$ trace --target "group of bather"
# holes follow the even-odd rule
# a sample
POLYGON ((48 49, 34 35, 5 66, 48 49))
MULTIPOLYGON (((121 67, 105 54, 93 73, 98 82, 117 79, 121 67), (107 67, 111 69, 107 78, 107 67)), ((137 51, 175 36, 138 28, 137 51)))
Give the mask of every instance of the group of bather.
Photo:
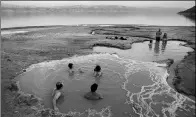
MULTIPOLYGON (((100 94, 96 93, 97 87, 98 89, 98 85, 99 84, 95 83, 91 85, 90 89, 91 91, 84 95, 84 98, 91 100, 98 100, 103 98, 100 94)), ((60 99, 58 98, 62 95, 61 91, 63 87, 63 83, 61 82, 57 82, 56 85, 55 91, 54 89, 52 96, 53 96, 53 106, 55 111, 59 111, 58 110, 56 103, 57 99, 60 99)), ((94 71, 93 76, 96 77, 101 77, 102 73, 101 71, 101 67, 98 65, 96 65, 94 69, 94 71)), ((156 32, 156 41, 160 41, 161 39, 161 37, 162 33, 160 29, 156 32)), ((75 71, 73 69, 73 63, 69 63, 68 66, 69 70, 69 74, 72 74, 73 75, 75 71)), ((167 33, 164 33, 162 40, 165 41, 167 40, 167 33)), ((77 70, 81 73, 82 73, 84 72, 80 69, 77 70)), ((150 40, 150 44, 152 44, 152 40, 150 40)))
MULTIPOLYGON (((98 94, 96 91, 98 87, 98 84, 97 83, 93 83, 90 88, 90 92, 89 92, 84 95, 84 99, 85 98, 89 100, 98 100, 103 98, 102 95, 98 94)), ((53 97, 52 103, 53 101, 53 107, 55 111, 58 111, 59 110, 57 106, 56 102, 62 94, 61 90, 63 89, 63 83, 61 82, 57 82, 56 84, 56 88, 54 90, 52 95, 53 97)), ((96 65, 94 69, 93 77, 94 76, 96 78, 101 77, 102 75, 101 69, 100 65, 96 65)), ((73 75, 75 71, 74 71, 73 67, 73 63, 69 63, 68 66, 69 71, 68 72, 73 75)), ((84 72, 80 69, 77 70, 81 73, 82 73, 84 72)))
MULTIPOLYGON (((156 42, 159 42, 161 40, 165 43, 167 40, 167 33, 164 33, 163 37, 161 37, 162 33, 160 28, 156 33, 156 42)), ((149 46, 151 46, 153 41, 154 40, 150 40, 149 46)))

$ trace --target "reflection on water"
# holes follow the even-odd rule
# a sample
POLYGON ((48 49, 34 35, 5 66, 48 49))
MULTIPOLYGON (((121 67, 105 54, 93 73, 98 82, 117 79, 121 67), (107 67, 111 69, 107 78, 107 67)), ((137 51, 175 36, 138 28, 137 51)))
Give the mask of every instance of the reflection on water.
POLYGON ((193 49, 188 47, 182 46, 179 44, 185 44, 184 42, 176 41, 151 41, 153 42, 145 41, 147 42, 140 43, 136 43, 132 44, 132 48, 131 49, 123 50, 117 49, 117 48, 101 47, 98 46, 93 48, 94 52, 112 53, 116 53, 121 57, 126 58, 130 58, 135 60, 148 61, 153 61, 162 60, 170 58, 170 59, 174 59, 174 61, 182 60, 187 53, 187 52, 192 51, 193 51, 193 49))
POLYGON ((159 50, 160 41, 156 41, 155 43, 154 52, 155 56, 159 56, 160 48, 159 50))
MULTIPOLYGON (((154 50, 154 54, 155 56, 159 56, 160 52, 160 44, 161 42, 160 41, 156 41, 155 43, 154 50)), ((166 48, 167 42, 167 40, 163 40, 161 46, 161 54, 164 54, 166 48)), ((149 45, 149 49, 151 52, 152 48, 152 43, 150 43, 149 45)))
POLYGON ((195 15, 180 15, 186 18, 188 20, 195 24, 195 15))
POLYGON ((152 48, 152 44, 149 44, 149 49, 151 52, 152 48))
POLYGON ((162 49, 161 47, 162 53, 164 53, 165 49, 166 49, 167 41, 168 40, 164 40, 162 43, 162 49))
MULTIPOLYGON (((155 56, 159 56, 160 52, 160 47, 159 47, 161 42, 160 41, 156 41, 155 44, 154 50, 155 56)), ((163 55, 166 48, 167 44, 167 40, 163 40, 161 46, 161 52, 163 55)), ((152 47, 152 43, 150 43, 149 45, 149 49, 151 52, 152 47)))
POLYGON ((153 25, 172 26, 195 26, 195 23, 186 19, 186 18, 180 15, 175 14, 165 15, 159 15, 149 14, 151 15, 139 14, 134 13, 132 14, 118 15, 114 14, 106 15, 99 14, 101 15, 87 14, 83 15, 77 14, 78 15, 70 14, 34 14, 28 13, 24 15, 22 14, 18 14, 12 13, 14 14, 4 15, 1 18, 1 28, 16 27, 30 26, 57 25, 68 25, 87 24, 136 24, 153 25))
POLYGON ((152 49, 152 44, 153 40, 150 40, 149 45, 148 43, 149 47, 150 52, 152 49))

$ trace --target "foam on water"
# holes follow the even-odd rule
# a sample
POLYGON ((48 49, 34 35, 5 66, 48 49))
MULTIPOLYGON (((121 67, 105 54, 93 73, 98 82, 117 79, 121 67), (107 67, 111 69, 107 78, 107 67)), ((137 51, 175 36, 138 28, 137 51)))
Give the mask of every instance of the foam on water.
MULTIPOLYGON (((102 64, 105 71, 117 74, 118 78, 112 79, 113 81, 119 80, 118 77, 120 78, 121 82, 119 82, 123 90, 126 91, 125 97, 126 99, 125 104, 131 106, 130 112, 124 112, 129 114, 129 116, 152 117, 156 116, 157 117, 186 117, 184 116, 190 117, 195 116, 195 102, 187 97, 177 92, 168 85, 166 79, 168 76, 167 70, 163 67, 166 64, 160 64, 152 62, 144 62, 121 58, 114 54, 104 54, 95 54, 83 56, 76 56, 60 60, 49 61, 36 64, 30 66, 24 74, 27 77, 33 70, 45 78, 36 80, 37 87, 42 88, 42 84, 50 75, 55 79, 58 74, 64 69, 66 68, 68 63, 71 62, 79 66, 80 64, 91 63, 87 66, 83 66, 83 69, 88 70, 97 64, 102 64), (141 72, 144 72, 148 74, 151 81, 148 85, 145 85, 145 81, 150 79, 142 79, 144 80, 144 84, 138 85, 134 84, 133 79, 133 75, 136 75, 141 72), (135 86, 142 90, 135 92, 130 91, 129 84, 135 86), (181 112, 186 113, 186 115, 182 115, 181 112), (115 63, 116 66, 112 65, 115 63), (161 65, 162 67, 157 67, 161 65)), ((102 117, 108 117, 115 116, 111 108, 110 104, 109 106, 104 107, 99 111, 94 109, 86 108, 84 112, 79 112, 72 110, 63 115, 71 115, 83 117, 90 117, 96 115, 102 117)), ((77 77, 76 81, 77 80, 84 80, 81 78, 77 77)), ((22 86, 22 80, 18 80, 20 81, 20 86, 22 86)), ((63 114, 61 113, 53 113, 56 114, 63 114)), ((66 81, 65 84, 67 83, 70 81, 66 81)), ((23 77, 22 73, 20 77, 23 77)), ((64 74, 66 78, 66 74, 64 74)))

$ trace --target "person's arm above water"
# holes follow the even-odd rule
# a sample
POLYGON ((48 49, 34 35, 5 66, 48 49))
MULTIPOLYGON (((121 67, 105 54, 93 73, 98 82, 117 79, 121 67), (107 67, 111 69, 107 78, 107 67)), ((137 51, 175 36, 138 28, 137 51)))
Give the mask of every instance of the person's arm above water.
POLYGON ((94 69, 93 74, 93 76, 96 76, 96 73, 94 69))
POLYGON ((101 71, 99 74, 100 78, 103 74, 101 71))
POLYGON ((58 111, 58 109, 56 105, 56 99, 53 99, 53 107, 55 111, 58 111))
POLYGON ((56 103, 56 100, 60 97, 61 93, 59 92, 55 92, 55 94, 53 98, 53 106, 55 111, 59 111, 58 110, 56 103))

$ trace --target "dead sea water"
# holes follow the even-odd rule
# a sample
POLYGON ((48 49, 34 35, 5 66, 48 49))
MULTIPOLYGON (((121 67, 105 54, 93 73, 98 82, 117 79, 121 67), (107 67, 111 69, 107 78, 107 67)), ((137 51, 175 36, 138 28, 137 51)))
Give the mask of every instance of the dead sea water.
POLYGON ((119 13, 103 15, 103 13, 97 15, 87 14, 85 15, 81 13, 76 15, 72 14, 68 14, 64 13, 60 14, 43 14, 39 15, 35 13, 33 13, 27 12, 27 14, 7 13, 6 14, 1 16, 1 28, 21 27, 28 26, 38 26, 59 25, 71 25, 92 24, 101 24, 105 25, 112 24, 114 25, 119 24, 127 24, 148 25, 169 26, 195 26, 195 22, 183 16, 179 15, 175 13, 170 14, 166 13, 164 15, 149 13, 151 14, 135 13, 133 12, 132 14, 122 15, 119 13))
POLYGON ((121 58, 114 54, 93 54, 91 55, 81 56, 77 56, 61 60, 57 60, 48 62, 44 62, 32 65, 27 69, 27 71, 19 76, 19 84, 22 91, 29 93, 34 94, 43 99, 45 108, 52 108, 52 92, 55 87, 55 82, 61 81, 64 83, 63 94, 57 102, 57 106, 58 106, 61 113, 66 113, 74 115, 73 112, 78 112, 77 116, 85 117, 89 116, 116 117, 140 117, 145 116, 143 117, 153 116, 151 117, 160 116, 161 117, 166 116, 191 117, 195 116, 195 102, 185 96, 180 94, 175 91, 167 84, 166 79, 168 74, 165 68, 157 67, 161 64, 150 62, 146 62, 136 61, 131 59, 121 58), (90 91, 90 85, 96 82, 99 84, 97 92, 102 94, 104 98, 101 100, 93 101, 87 100, 83 98, 84 94, 90 91), (100 64, 102 68, 103 76, 99 79, 95 79, 92 74, 93 74, 93 70, 96 64, 100 64), (69 62, 74 62, 74 68, 76 71, 74 75, 69 75, 67 66, 69 62), (77 72, 77 68, 81 68, 85 73, 81 73, 77 72))

